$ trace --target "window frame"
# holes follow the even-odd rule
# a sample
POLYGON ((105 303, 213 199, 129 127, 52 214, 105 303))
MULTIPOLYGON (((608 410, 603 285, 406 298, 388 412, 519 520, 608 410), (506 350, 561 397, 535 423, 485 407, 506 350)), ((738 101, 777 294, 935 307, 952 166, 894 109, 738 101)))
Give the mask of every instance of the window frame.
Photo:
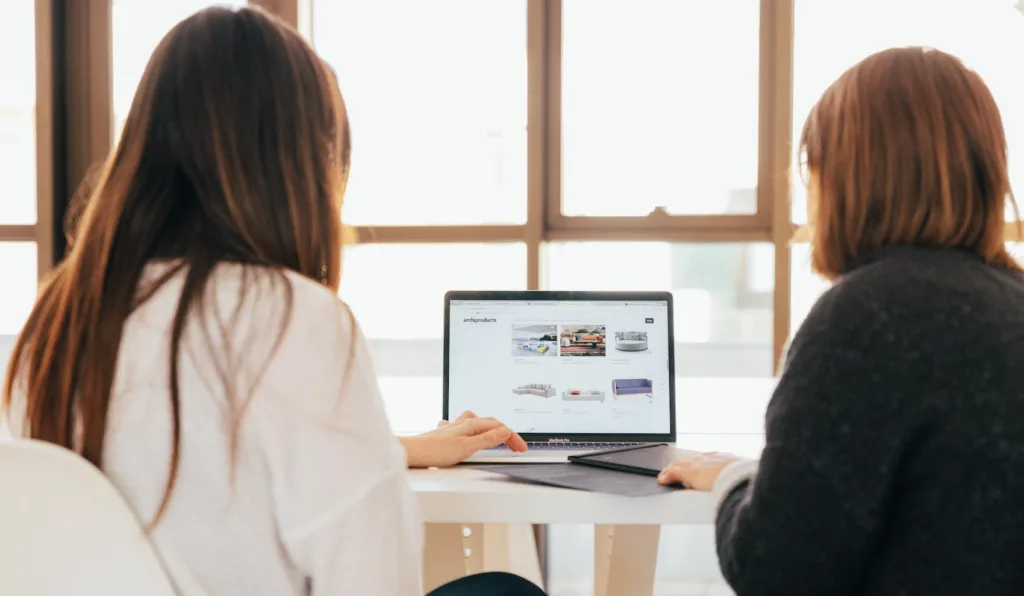
POLYGON ((774 65, 774 50, 779 34, 775 19, 782 4, 792 4, 792 0, 760 0, 758 131, 758 158, 756 211, 752 214, 718 215, 695 214, 679 215, 657 212, 644 216, 571 216, 563 213, 563 190, 561 181, 562 101, 562 0, 550 0, 546 3, 547 61, 546 101, 548 138, 547 166, 548 186, 545 215, 550 229, 561 231, 582 230, 591 232, 604 231, 638 231, 643 238, 658 236, 667 231, 685 232, 699 239, 703 236, 717 236, 734 232, 733 240, 748 234, 766 241, 770 236, 775 187, 770 182, 772 169, 771 158, 774 131, 773 110, 777 99, 773 87, 774 65))
POLYGON ((34 4, 34 20, 33 41, 35 57, 35 96, 36 167, 37 189, 35 198, 37 213, 36 222, 32 224, 0 224, 0 242, 35 242, 37 246, 37 271, 40 279, 48 274, 53 264, 53 244, 52 240, 54 147, 51 115, 53 110, 53 8, 50 2, 36 0, 34 4))
MULTIPOLYGON (((527 0, 527 221, 521 225, 357 226, 346 229, 349 243, 526 243, 526 289, 543 289, 544 244, 565 241, 655 241, 701 243, 765 242, 774 245, 773 332, 773 370, 777 369, 790 333, 792 292, 791 244, 809 241, 807 226, 795 226, 791 217, 793 86, 794 0, 760 0, 759 47, 757 209, 753 215, 650 215, 643 217, 581 217, 562 214, 561 160, 562 0, 527 0)), ((65 252, 63 220, 71 194, 90 166, 106 158, 113 145, 111 0, 35 0, 37 179, 37 222, 33 225, 0 225, 0 241, 37 241, 39 278, 44 280, 65 252)), ((311 40, 314 15, 312 0, 248 0, 283 18, 311 40)), ((1021 222, 1006 222, 1005 241, 1024 242, 1021 222)), ((542 528, 535 528, 543 562, 542 528)))
MULTIPOLYGON (((458 243, 525 242, 527 250, 527 289, 542 289, 543 245, 548 242, 571 241, 655 241, 705 243, 767 242, 775 246, 775 286, 773 294, 773 362, 779 362, 789 330, 790 276, 789 245, 794 229, 789 216, 790 141, 792 102, 793 0, 764 0, 760 1, 757 206, 755 214, 721 215, 674 215, 657 213, 640 217, 568 216, 562 213, 561 147, 562 25, 562 0, 527 0, 527 221, 521 225, 353 226, 350 237, 354 243, 458 243)), ((249 0, 279 14, 308 35, 313 14, 312 0, 249 0)))
POLYGON ((110 119, 110 0, 34 0, 36 179, 37 220, 34 224, 0 225, 0 242, 28 241, 36 244, 38 281, 42 281, 49 275, 66 249, 63 219, 70 197, 90 165, 105 158, 111 148, 110 119))
MULTIPOLYGON (((562 0, 527 0, 527 218, 524 224, 494 225, 353 226, 346 231, 351 243, 525 243, 527 258, 527 289, 543 289, 544 244, 569 241, 654 241, 700 243, 771 243, 774 247, 773 334, 773 365, 776 370, 790 332, 792 295, 791 244, 809 241, 806 227, 793 224, 791 214, 794 0, 760 0, 759 51, 757 210, 753 215, 674 215, 658 213, 639 217, 568 216, 562 213, 561 148, 562 0)), ((71 193, 90 165, 105 158, 112 145, 111 0, 36 0, 36 26, 38 222, 34 225, 0 225, 0 241, 35 240, 38 244, 40 278, 44 278, 63 253, 63 216, 71 193)), ((312 37, 313 0, 250 0, 297 27, 308 38, 312 37)), ((1005 237, 1008 242, 1024 241, 1019 222, 1006 222, 1005 237)))

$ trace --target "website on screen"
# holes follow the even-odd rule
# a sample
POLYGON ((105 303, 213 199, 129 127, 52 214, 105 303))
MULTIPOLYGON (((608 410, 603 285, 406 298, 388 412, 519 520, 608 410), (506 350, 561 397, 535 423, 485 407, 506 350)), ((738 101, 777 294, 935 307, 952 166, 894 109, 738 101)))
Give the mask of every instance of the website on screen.
POLYGON ((455 415, 468 409, 481 416, 495 416, 519 433, 569 433, 592 434, 631 433, 666 433, 670 431, 668 306, 666 302, 582 301, 451 301, 449 320, 449 412, 455 415))

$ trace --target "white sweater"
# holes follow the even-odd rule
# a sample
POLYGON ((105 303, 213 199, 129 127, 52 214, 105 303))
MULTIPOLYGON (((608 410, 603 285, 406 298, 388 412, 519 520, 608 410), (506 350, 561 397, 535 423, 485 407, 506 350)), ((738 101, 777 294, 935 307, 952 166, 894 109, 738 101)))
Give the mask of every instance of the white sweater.
MULTIPOLYGON (((211 279, 201 326, 197 313, 190 316, 180 363, 181 454, 176 486, 167 511, 152 536, 170 576, 183 596, 260 595, 332 595, 421 596, 422 525, 407 481, 403 449, 390 432, 367 349, 344 304, 324 287, 296 274, 277 275, 264 270, 222 264, 211 279), (232 423, 239 419, 237 449, 231 454, 232 423), (351 349, 355 350, 349 370, 345 368, 351 349), (289 311, 286 288, 292 288, 289 311)), ((171 452, 171 419, 169 379, 169 337, 185 274, 180 273, 128 318, 124 329, 104 449, 104 470, 144 522, 151 519, 163 495, 171 452)), ((149 266, 143 280, 155 278, 167 264, 149 266)), ((13 435, 20 436, 20 415, 10 421, 13 435)))

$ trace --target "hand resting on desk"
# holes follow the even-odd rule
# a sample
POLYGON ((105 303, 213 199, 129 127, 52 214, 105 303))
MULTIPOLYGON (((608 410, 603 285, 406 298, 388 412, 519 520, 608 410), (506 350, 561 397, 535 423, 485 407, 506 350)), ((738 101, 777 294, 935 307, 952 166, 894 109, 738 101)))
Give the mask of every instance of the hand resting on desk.
POLYGON ((687 488, 703 491, 711 491, 724 468, 742 459, 732 455, 712 452, 702 454, 675 462, 662 470, 658 477, 658 482, 665 485, 680 484, 687 488))
POLYGON ((516 433, 495 418, 481 418, 470 412, 465 412, 454 421, 441 421, 437 429, 417 436, 405 437, 399 439, 405 449, 407 466, 411 468, 446 467, 460 463, 481 449, 496 447, 505 443, 512 451, 525 452, 527 448, 525 441, 516 433))

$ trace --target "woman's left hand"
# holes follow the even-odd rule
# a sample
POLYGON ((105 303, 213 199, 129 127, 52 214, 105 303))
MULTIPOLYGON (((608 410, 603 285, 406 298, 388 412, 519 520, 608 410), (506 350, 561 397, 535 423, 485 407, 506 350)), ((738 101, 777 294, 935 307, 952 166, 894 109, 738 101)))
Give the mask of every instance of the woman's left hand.
POLYGON ((741 459, 731 455, 713 452, 705 453, 673 463, 662 470, 658 477, 658 482, 665 485, 680 484, 687 488, 703 491, 711 491, 719 475, 726 467, 741 459))

